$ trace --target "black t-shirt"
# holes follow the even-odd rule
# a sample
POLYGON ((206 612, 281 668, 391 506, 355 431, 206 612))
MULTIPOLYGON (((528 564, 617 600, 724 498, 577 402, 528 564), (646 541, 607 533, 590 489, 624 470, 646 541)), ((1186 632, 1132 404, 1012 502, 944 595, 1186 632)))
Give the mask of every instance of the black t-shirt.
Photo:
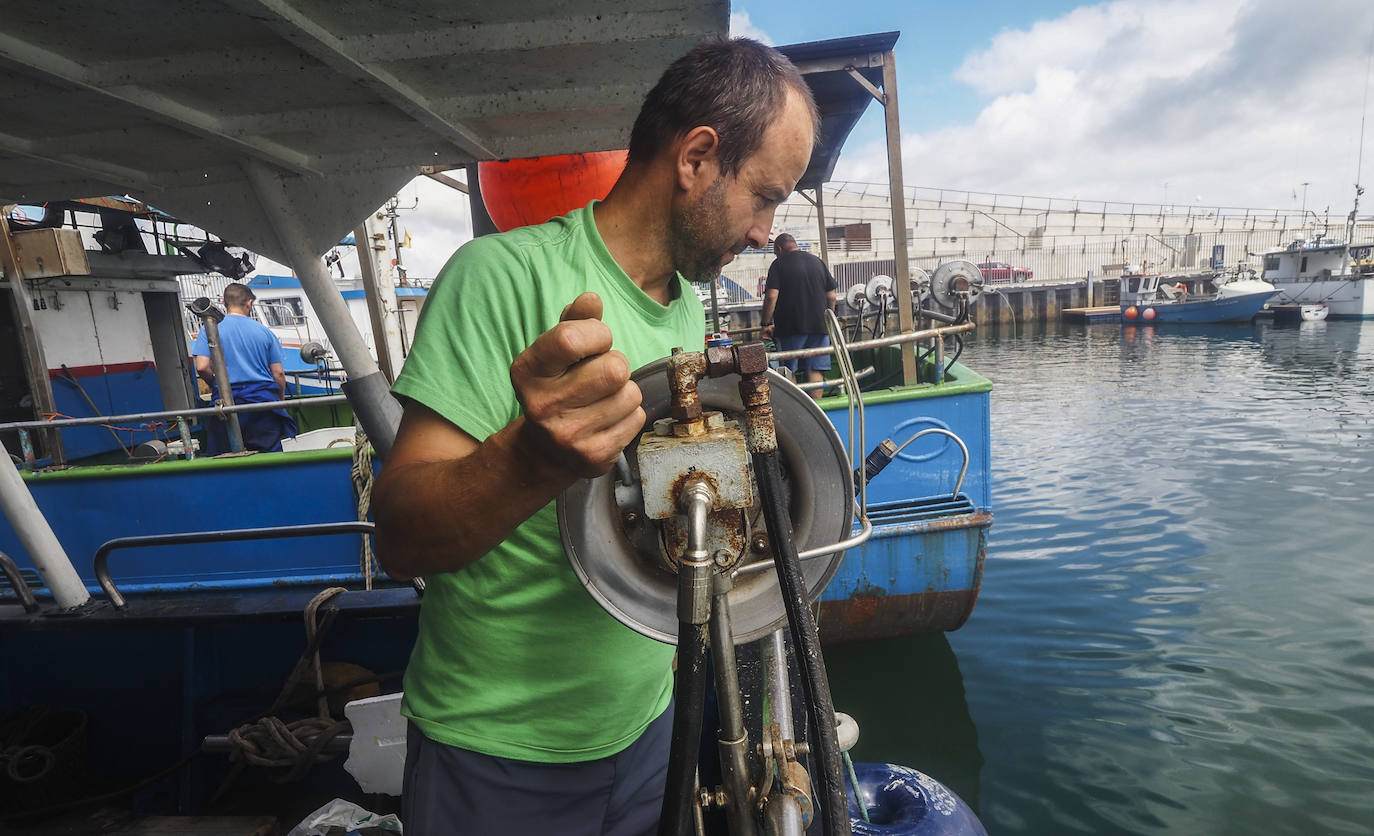
POLYGON ((825 334, 824 312, 829 306, 826 294, 837 289, 837 283, 821 258, 801 250, 795 250, 777 257, 769 269, 764 291, 778 290, 778 298, 774 314, 775 335, 779 337, 801 334, 825 334))

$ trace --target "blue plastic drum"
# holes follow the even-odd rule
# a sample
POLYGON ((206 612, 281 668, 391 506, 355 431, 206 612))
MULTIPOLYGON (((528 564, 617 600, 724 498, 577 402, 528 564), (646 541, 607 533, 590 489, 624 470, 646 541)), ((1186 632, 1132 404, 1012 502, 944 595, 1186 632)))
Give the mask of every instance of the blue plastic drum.
POLYGON ((849 800, 849 811, 854 836, 987 836, 986 831, 970 807, 945 785, 914 769, 897 765, 878 763, 855 763, 854 768, 859 790, 866 804, 869 821, 863 820, 855 797, 851 794, 849 800))

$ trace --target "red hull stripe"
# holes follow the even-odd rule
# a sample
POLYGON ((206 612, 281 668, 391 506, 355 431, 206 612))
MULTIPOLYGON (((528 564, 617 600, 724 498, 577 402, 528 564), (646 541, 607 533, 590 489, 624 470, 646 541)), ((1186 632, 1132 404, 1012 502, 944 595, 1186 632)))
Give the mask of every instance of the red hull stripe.
MULTIPOLYGON (((102 364, 68 367, 71 375, 78 378, 102 376, 103 375, 147 370, 156 368, 155 363, 147 360, 133 362, 109 364, 102 364)), ((57 380, 66 376, 62 368, 48 370, 50 379, 57 380)))

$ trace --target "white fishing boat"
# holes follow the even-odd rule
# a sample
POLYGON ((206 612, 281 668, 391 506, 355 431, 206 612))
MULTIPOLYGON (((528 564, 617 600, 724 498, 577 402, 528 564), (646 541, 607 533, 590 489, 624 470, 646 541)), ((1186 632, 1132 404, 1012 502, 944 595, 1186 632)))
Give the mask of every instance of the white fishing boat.
POLYGON ((1275 306, 1299 306, 1299 317, 1305 321, 1312 321, 1330 316, 1336 318, 1374 318, 1374 244, 1352 245, 1318 236, 1313 241, 1297 240, 1281 250, 1265 253, 1263 279, 1278 288, 1275 306))

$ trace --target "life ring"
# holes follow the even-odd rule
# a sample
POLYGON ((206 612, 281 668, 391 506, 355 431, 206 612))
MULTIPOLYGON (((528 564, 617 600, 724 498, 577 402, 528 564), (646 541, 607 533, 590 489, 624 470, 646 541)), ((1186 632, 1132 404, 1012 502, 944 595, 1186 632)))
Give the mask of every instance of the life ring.
POLYGON ((865 822, 853 793, 848 800, 853 836, 987 836, 987 832, 970 807, 952 791, 936 780, 916 770, 904 766, 881 763, 854 763, 854 769, 859 791, 864 798, 869 820, 865 822))

